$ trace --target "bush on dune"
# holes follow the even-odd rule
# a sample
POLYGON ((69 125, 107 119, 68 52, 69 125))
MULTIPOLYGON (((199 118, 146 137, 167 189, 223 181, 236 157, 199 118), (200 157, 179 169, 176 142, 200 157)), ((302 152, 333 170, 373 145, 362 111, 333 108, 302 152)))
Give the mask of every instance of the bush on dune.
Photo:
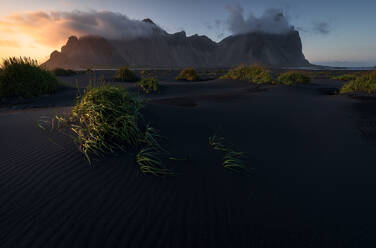
POLYGON ((159 87, 159 83, 157 79, 155 78, 143 78, 142 80, 137 83, 138 88, 139 87, 146 93, 154 92, 158 91, 159 87))
POLYGON ((272 77, 269 71, 263 66, 258 64, 255 64, 251 65, 241 65, 237 67, 232 69, 227 73, 219 78, 224 79, 242 80, 257 84, 267 83, 271 83, 273 82, 272 77))
POLYGON ((184 68, 176 78, 176 80, 194 81, 198 81, 199 79, 199 78, 198 74, 194 68, 184 68))
POLYGON ((376 71, 371 71, 373 72, 369 72, 357 77, 349 82, 343 85, 343 86, 340 91, 341 94, 356 92, 361 92, 371 94, 375 94, 376 92, 376 71))
POLYGON ((345 74, 343 75, 335 76, 331 78, 333 80, 348 81, 354 80, 359 76, 355 74, 345 74))
POLYGON ((116 73, 115 78, 123 82, 137 82, 139 79, 139 77, 131 70, 127 67, 125 66, 120 68, 119 68, 117 72, 116 73))
POLYGON ((29 98, 46 94, 50 94, 57 90, 59 85, 58 81, 54 75, 50 72, 42 68, 38 65, 37 61, 29 58, 17 58, 13 57, 4 60, 1 68, 0 77, 0 97, 16 97, 29 98))
POLYGON ((141 132, 138 125, 139 113, 141 105, 137 100, 128 94, 125 88, 106 85, 97 87, 89 88, 73 108, 69 121, 72 130, 76 133, 81 150, 90 162, 90 154, 101 155, 114 151, 116 149, 124 149, 126 145, 133 145, 137 144, 141 136, 141 132))
POLYGON ((286 72, 279 75, 278 78, 279 83, 286 84, 284 85, 303 84, 307 84, 311 83, 311 77, 310 77, 304 73, 296 71, 288 71, 290 72, 286 72))
POLYGON ((141 114, 142 104, 138 99, 129 94, 126 88, 102 84, 101 86, 89 87, 73 107, 71 114, 67 117, 57 116, 59 122, 73 131, 81 152, 86 156, 87 160, 91 163, 92 157, 102 157, 107 154, 111 154, 117 151, 123 151, 141 149, 141 151, 137 154, 136 159, 142 173, 160 176, 171 175, 175 174, 169 169, 164 167, 160 157, 164 150, 159 143, 160 136, 156 130, 149 126, 142 125, 141 114))
POLYGON ((61 68, 56 68, 51 72, 56 76, 63 76, 61 77, 68 76, 72 76, 77 74, 76 72, 70 69, 66 69, 68 70, 61 68))

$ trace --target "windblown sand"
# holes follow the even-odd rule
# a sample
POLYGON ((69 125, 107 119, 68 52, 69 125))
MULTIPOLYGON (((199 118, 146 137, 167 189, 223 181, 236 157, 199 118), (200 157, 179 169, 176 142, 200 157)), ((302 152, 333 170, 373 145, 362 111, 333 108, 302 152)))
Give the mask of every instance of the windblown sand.
MULTIPOLYGON (((313 85, 288 87, 282 86, 253 86, 242 82, 216 80, 196 83, 162 83, 161 93, 145 97, 149 100, 143 114, 166 138, 165 147, 176 156, 188 156, 189 160, 174 164, 178 173, 177 177, 159 178, 139 174, 133 154, 118 154, 89 165, 70 138, 60 133, 43 131, 36 124, 40 118, 70 111, 77 90, 72 88, 18 107, 2 108, 0 112, 0 247, 301 247, 368 247, 375 242, 376 201, 374 195, 376 188, 376 149, 373 132, 375 102, 352 99, 348 97, 328 94, 342 83, 328 80, 315 80, 313 85), (218 131, 239 150, 247 153, 247 165, 253 170, 250 176, 230 172, 221 167, 221 155, 210 150, 207 138, 218 131)), ((74 77, 65 79, 67 84, 74 85, 74 77)), ((129 86, 131 91, 138 92, 133 86, 129 86)))

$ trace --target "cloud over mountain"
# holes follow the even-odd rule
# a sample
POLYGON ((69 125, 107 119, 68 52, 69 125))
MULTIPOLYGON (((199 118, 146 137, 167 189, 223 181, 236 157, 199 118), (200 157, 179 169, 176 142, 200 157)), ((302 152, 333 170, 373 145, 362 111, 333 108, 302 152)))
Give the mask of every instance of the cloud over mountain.
POLYGON ((276 34, 280 34, 289 32, 293 27, 289 22, 286 16, 284 15, 282 10, 278 9, 271 8, 266 10, 261 16, 257 17, 251 12, 246 18, 244 15, 244 9, 239 5, 230 5, 232 6, 227 6, 227 8, 229 15, 227 22, 229 31, 233 34, 240 34, 258 32, 276 34))
POLYGON ((89 12, 77 11, 68 12, 58 11, 47 12, 41 11, 27 12, 18 13, 5 17, 0 23, 0 29, 16 33, 22 33, 28 35, 38 42, 45 45, 54 46, 58 45, 65 41, 67 37, 74 35, 78 36, 91 35, 103 36, 109 39, 127 39, 143 37, 150 35, 157 26, 141 21, 130 19, 124 14, 107 11, 87 11, 89 12))

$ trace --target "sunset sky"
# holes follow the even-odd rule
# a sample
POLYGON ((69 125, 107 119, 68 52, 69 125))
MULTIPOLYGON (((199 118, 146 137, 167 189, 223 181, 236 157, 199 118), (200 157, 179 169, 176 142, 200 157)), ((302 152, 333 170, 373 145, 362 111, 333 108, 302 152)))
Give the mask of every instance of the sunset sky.
POLYGON ((271 0, 240 0, 236 2, 227 0, 193 0, 189 1, 175 0, 58 0, 54 1, 46 0, 19 0, 15 1, 5 0, 0 0, 0 57, 17 56, 28 56, 36 58, 41 62, 45 60, 53 50, 59 50, 70 34, 77 34, 74 30, 80 30, 82 23, 67 23, 67 18, 78 11, 95 14, 101 11, 108 11, 118 13, 133 19, 141 20, 145 18, 150 18, 161 27, 170 33, 185 30, 188 35, 197 34, 205 34, 217 42, 231 34, 228 24, 229 9, 235 6, 243 8, 245 18, 252 13, 259 18, 268 8, 281 9, 287 17, 290 24, 300 31, 303 44, 303 51, 308 60, 313 63, 332 65, 359 66, 371 66, 376 65, 376 16, 374 12, 376 8, 376 0, 370 0, 349 1, 343 0, 318 0, 314 1, 298 0, 287 0, 283 1, 271 0))

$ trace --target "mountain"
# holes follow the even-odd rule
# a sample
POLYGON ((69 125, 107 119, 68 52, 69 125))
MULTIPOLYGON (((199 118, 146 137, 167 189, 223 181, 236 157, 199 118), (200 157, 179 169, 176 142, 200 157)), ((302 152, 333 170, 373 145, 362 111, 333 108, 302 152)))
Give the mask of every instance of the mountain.
POLYGON ((57 67, 62 68, 80 69, 87 68, 116 68, 123 65, 138 67, 174 67, 230 67, 242 64, 251 64, 256 62, 275 67, 300 66, 310 66, 309 62, 305 58, 302 52, 302 43, 298 32, 293 30, 285 34, 252 33, 230 36, 217 43, 205 36, 194 35, 187 37, 184 31, 173 34, 170 34, 159 28, 149 18, 143 21, 153 26, 153 33, 149 36, 130 39, 116 40, 108 40, 102 37, 86 36, 79 38, 73 36, 69 38, 67 44, 61 48, 61 52, 55 51, 51 54, 50 59, 43 64, 46 68, 52 69, 57 67))

